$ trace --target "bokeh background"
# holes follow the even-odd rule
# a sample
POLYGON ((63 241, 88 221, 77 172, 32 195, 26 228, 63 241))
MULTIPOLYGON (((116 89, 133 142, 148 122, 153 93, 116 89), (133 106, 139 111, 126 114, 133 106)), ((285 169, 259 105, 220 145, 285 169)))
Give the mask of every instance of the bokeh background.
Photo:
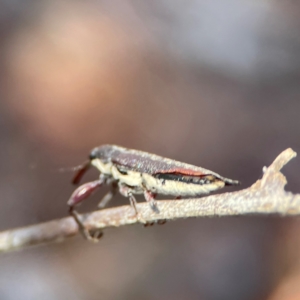
MULTIPOLYGON (((289 147, 299 152, 300 113, 300 4, 296 1, 203 0, 193 1, 160 1, 114 0, 64 1, 0 0, 0 186, 1 198, 0 229, 4 230, 67 216, 66 203, 74 188, 70 183, 73 174, 66 169, 83 162, 93 146, 111 143, 155 153, 210 169, 230 178, 241 180, 245 188, 262 175, 262 167, 270 164, 281 151, 289 147)), ((300 299, 300 220, 296 218, 285 219, 277 217, 241 217, 182 220, 148 228, 137 226, 106 230, 104 238, 96 245, 87 243, 80 236, 62 243, 32 248, 0 256, 0 299, 117 299, 169 299, 234 300, 246 299, 289 300, 300 299)), ((299 193, 299 158, 283 169, 289 181, 287 189, 299 193)), ((105 191, 98 192, 81 210, 92 210, 105 191)), ((111 205, 123 205, 127 200, 119 196, 111 205)), ((91 172, 84 180, 96 178, 98 172, 91 172)))

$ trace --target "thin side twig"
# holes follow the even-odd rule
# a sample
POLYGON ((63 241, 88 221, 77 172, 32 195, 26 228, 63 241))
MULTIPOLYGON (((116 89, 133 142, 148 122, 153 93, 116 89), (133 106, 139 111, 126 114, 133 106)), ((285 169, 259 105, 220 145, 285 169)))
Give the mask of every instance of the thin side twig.
MULTIPOLYGON (((96 211, 91 213, 84 214, 82 218, 86 227, 90 230, 103 229, 110 227, 116 227, 144 222, 157 222, 160 220, 174 220, 182 218, 216 216, 248 215, 251 214, 279 214, 285 216, 300 215, 300 194, 293 194, 283 189, 287 182, 285 177, 280 171, 283 166, 297 155, 292 149, 287 149, 280 154, 268 168, 264 167, 263 172, 263 177, 248 188, 239 191, 209 196, 195 199, 175 200, 165 200, 157 201, 159 213, 154 212, 150 207, 148 203, 138 203, 137 208, 140 216, 139 221, 136 217, 132 207, 128 205, 96 211)), ((0 252, 10 251, 32 245, 40 244, 48 242, 61 241, 78 233, 78 227, 72 217, 67 217, 61 219, 16 229, 0 232, 0 252)))

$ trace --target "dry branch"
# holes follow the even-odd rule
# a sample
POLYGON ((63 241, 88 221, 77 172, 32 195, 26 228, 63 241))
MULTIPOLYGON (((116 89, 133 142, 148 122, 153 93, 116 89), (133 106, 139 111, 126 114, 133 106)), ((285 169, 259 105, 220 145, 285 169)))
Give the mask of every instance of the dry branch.
MULTIPOLYGON (((195 199, 175 200, 162 200, 157 202, 160 213, 156 213, 150 208, 148 203, 141 203, 137 205, 140 217, 139 221, 136 218, 133 210, 129 205, 101 210, 86 214, 82 216, 85 226, 90 230, 102 229, 110 227, 116 227, 143 222, 156 222, 160 220, 173 220, 184 218, 194 217, 244 215, 255 214, 279 214, 285 216, 296 215, 300 215, 300 194, 293 194, 283 189, 287 182, 285 177, 280 171, 283 166, 297 155, 292 149, 287 149, 277 157, 270 167, 263 169, 263 177, 250 187, 236 192, 227 193, 209 196, 195 199)), ((0 232, 0 252, 10 251, 28 246, 49 242, 61 241, 78 233, 78 227, 74 220, 70 216, 65 218, 31 226, 0 232)))

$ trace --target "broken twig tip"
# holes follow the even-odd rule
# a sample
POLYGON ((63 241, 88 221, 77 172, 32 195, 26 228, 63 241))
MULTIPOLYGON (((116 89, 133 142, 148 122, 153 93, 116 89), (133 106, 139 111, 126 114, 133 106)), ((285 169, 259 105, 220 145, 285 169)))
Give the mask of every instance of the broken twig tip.
POLYGON ((285 150, 280 154, 279 154, 270 167, 272 167, 273 171, 280 171, 289 161, 297 156, 297 153, 290 148, 289 148, 285 150))

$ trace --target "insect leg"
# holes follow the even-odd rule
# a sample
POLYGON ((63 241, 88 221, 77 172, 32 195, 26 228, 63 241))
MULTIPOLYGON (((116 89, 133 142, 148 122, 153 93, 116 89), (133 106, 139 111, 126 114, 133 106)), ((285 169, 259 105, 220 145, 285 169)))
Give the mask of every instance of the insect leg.
POLYGON ((135 214, 138 215, 137 207, 136 206, 137 202, 134 196, 133 197, 132 189, 129 187, 123 184, 121 185, 119 185, 119 192, 125 197, 129 198, 130 203, 134 210, 135 210, 135 214))
POLYGON ((137 214, 138 216, 138 211, 136 206, 137 202, 135 198, 132 193, 133 192, 129 192, 128 195, 131 206, 134 208, 136 216, 137 214))
POLYGON ((113 182, 111 186, 111 190, 102 198, 98 205, 98 209, 99 207, 100 209, 105 207, 110 200, 114 197, 117 191, 117 188, 118 186, 116 182, 113 182))
POLYGON ((153 193, 152 192, 145 189, 144 192, 144 196, 146 200, 150 205, 151 209, 157 213, 159 213, 159 210, 156 203, 155 198, 157 194, 153 193))
MULTIPOLYGON (((144 196, 147 202, 149 203, 151 208, 154 212, 159 213, 159 210, 156 203, 155 198, 158 195, 156 194, 151 192, 146 189, 144 189, 144 196)), ((155 223, 156 222, 148 222, 144 224, 144 228, 145 227, 153 226, 155 223)), ((160 220, 159 219, 156 223, 158 224, 162 224, 160 220)), ((163 219, 162 221, 164 221, 163 219)))
POLYGON ((79 228, 79 230, 83 237, 89 241, 98 242, 101 237, 103 236, 103 232, 100 230, 96 230, 92 235, 90 231, 86 229, 84 225, 80 219, 80 215, 79 214, 74 208, 75 207, 70 207, 69 210, 70 215, 73 217, 77 224, 79 228))
POLYGON ((78 212, 75 209, 75 207, 82 203, 85 200, 96 190, 104 183, 103 179, 98 179, 98 180, 86 183, 77 188, 73 193, 67 203, 69 206, 69 213, 74 219, 78 225, 79 229, 79 230, 84 237, 89 240, 96 241, 102 236, 102 233, 96 232, 97 238, 96 236, 92 236, 86 228, 80 219, 78 212))

